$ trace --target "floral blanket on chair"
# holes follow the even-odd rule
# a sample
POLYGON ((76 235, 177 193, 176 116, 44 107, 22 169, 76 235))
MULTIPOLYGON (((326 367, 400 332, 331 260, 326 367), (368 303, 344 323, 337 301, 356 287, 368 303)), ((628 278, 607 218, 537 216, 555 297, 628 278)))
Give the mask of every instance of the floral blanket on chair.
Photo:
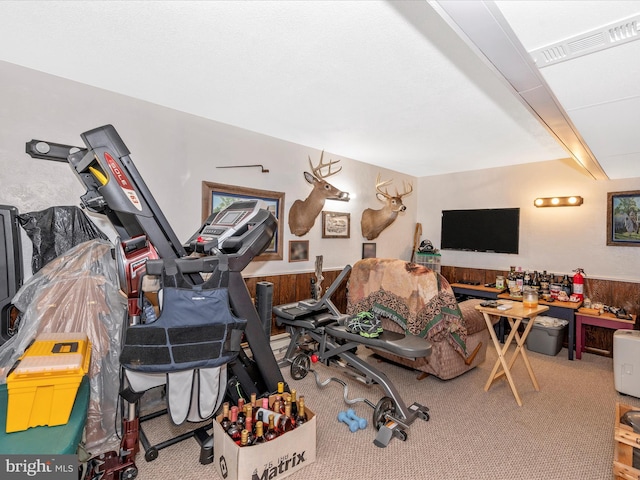
POLYGON ((405 332, 425 338, 432 342, 446 341, 465 359, 468 355, 466 344, 467 332, 462 315, 452 289, 447 280, 438 273, 423 266, 401 260, 372 258, 358 261, 353 267, 349 278, 347 298, 347 314, 355 314, 362 311, 369 311, 391 320, 400 326, 405 332))

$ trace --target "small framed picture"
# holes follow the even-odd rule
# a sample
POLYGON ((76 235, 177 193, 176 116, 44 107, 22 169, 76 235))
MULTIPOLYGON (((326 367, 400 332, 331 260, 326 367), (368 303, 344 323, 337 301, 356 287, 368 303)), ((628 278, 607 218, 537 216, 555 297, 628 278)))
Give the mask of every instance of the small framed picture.
POLYGON ((363 259, 368 258, 375 258, 376 256, 376 243, 363 243, 362 246, 362 257, 363 259))
POLYGON ((607 208, 607 233, 606 242, 608 246, 631 246, 636 247, 640 246, 640 191, 628 191, 626 192, 614 192, 608 193, 607 208))
POLYGON ((294 241, 289 241, 289 262, 309 261, 309 240, 296 240, 294 241))
POLYGON ((350 213, 336 212, 322 211, 322 238, 350 238, 350 213))

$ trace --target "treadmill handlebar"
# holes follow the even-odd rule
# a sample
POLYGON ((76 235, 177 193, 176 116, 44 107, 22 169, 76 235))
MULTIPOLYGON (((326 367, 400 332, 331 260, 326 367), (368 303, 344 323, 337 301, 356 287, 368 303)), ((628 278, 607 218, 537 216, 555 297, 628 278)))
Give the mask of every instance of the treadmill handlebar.
POLYGON ((49 142, 40 140, 33 139, 25 144, 25 151, 33 158, 62 162, 67 163, 69 155, 81 151, 87 151, 86 149, 74 146, 49 142))

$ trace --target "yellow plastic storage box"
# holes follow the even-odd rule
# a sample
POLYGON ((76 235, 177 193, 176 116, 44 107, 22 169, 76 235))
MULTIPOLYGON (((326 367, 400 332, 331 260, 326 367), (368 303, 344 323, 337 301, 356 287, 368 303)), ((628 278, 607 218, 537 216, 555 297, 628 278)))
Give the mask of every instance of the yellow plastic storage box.
POLYGON ((67 423, 83 376, 87 374, 90 362, 91 346, 86 333, 47 333, 39 335, 20 358, 7 377, 8 399, 6 433, 26 430, 31 427, 63 425, 67 423))

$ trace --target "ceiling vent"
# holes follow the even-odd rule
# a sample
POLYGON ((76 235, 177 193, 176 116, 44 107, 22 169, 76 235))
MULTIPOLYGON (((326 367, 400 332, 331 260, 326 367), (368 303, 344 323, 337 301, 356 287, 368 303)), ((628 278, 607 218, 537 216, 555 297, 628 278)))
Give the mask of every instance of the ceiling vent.
POLYGON ((542 68, 574 58, 596 52, 635 40, 640 39, 640 14, 621 21, 616 22, 600 28, 530 52, 533 59, 538 67, 542 68))

